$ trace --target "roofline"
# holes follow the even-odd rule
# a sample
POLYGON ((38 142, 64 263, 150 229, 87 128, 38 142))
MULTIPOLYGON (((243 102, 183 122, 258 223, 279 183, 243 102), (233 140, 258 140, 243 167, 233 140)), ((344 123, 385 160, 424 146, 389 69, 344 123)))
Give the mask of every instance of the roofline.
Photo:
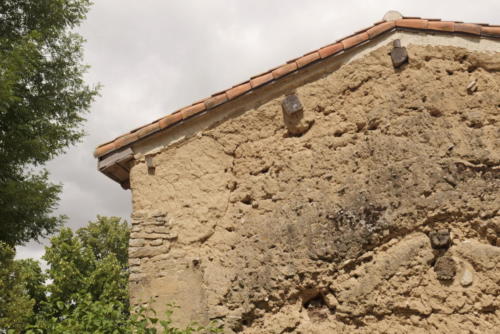
POLYGON ((194 118, 198 119, 204 115, 217 115, 216 110, 224 109, 226 105, 230 106, 234 100, 245 97, 261 88, 273 85, 277 82, 284 82, 291 75, 298 73, 308 73, 310 66, 315 66, 326 61, 336 61, 352 50, 362 50, 365 45, 382 37, 397 32, 438 33, 446 35, 482 38, 486 38, 495 40, 500 39, 500 25, 477 24, 452 21, 443 21, 436 19, 425 19, 410 17, 403 17, 398 13, 398 18, 391 21, 382 21, 314 51, 308 53, 301 57, 293 59, 282 65, 261 74, 252 77, 248 80, 190 105, 114 139, 97 147, 93 155, 98 158, 98 170, 120 184, 126 189, 130 188, 129 175, 135 152, 131 149, 138 144, 147 143, 147 139, 158 134, 175 134, 175 129, 184 124, 191 124, 194 118))
POLYGON ((426 19, 411 17, 402 17, 401 19, 390 21, 380 21, 371 26, 323 47, 291 60, 284 64, 258 75, 252 77, 248 80, 189 105, 159 119, 131 131, 97 147, 94 153, 94 157, 102 159, 112 153, 126 148, 159 132, 167 131, 168 129, 197 115, 204 114, 243 95, 248 94, 261 87, 272 83, 291 73, 296 72, 312 64, 327 58, 333 57, 342 53, 346 50, 362 45, 384 33, 399 30, 425 32, 438 32, 479 37, 500 38, 500 26, 477 23, 466 23, 455 21, 442 21, 438 19, 426 19))

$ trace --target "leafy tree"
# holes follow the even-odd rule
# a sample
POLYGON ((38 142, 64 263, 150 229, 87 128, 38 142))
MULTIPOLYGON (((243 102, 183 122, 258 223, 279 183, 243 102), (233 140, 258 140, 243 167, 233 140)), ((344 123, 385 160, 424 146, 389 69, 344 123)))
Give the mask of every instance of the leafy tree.
POLYGON ((46 287, 48 294, 37 316, 37 329, 45 333, 122 333, 121 329, 127 327, 129 316, 127 250, 129 235, 129 229, 126 222, 122 222, 116 217, 98 217, 96 222, 89 223, 87 227, 81 228, 75 234, 68 228, 62 229, 59 234, 51 239, 51 245, 47 247, 44 258, 49 266, 47 273, 50 283, 46 287))
POLYGON ((114 217, 110 218, 97 216, 97 222, 91 222, 84 228, 79 229, 76 233, 82 244, 91 249, 97 260, 102 260, 111 255, 114 255, 124 270, 128 267, 128 253, 129 231, 127 224, 124 222, 121 224, 119 218, 114 217))
POLYGON ((93 99, 97 93, 97 89, 84 84, 83 75, 87 68, 82 63, 82 37, 72 31, 85 19, 90 5, 90 0, 1 0, 0 5, 0 240, 12 246, 52 233, 65 217, 53 215, 61 188, 49 182, 47 173, 39 167, 79 140, 83 134, 81 125, 93 99))
POLYGON ((45 288, 47 293, 40 303, 40 308, 35 311, 36 324, 31 326, 31 333, 53 334, 74 333, 98 333, 151 334, 158 333, 173 334, 220 333, 219 329, 213 326, 207 328, 193 324, 183 329, 179 329, 172 325, 171 310, 161 319, 156 317, 153 310, 149 308, 140 308, 131 314, 128 296, 128 256, 129 228, 127 223, 116 217, 98 217, 96 221, 74 232, 66 228, 62 229, 59 234, 51 239, 51 245, 47 247, 44 258, 49 266, 47 277, 50 282, 45 288), (161 333, 155 326, 162 329, 161 333))
POLYGON ((33 302, 33 310, 34 314, 38 313, 41 309, 42 303, 46 301, 46 293, 47 293, 45 284, 47 277, 45 273, 42 270, 39 262, 35 260, 31 259, 23 259, 21 260, 16 260, 15 263, 17 269, 20 274, 21 280, 23 284, 24 289, 23 290, 24 294, 28 296, 33 302))
POLYGON ((39 306, 38 301, 43 301, 45 297, 43 285, 44 277, 37 262, 32 260, 14 260, 14 250, 9 246, 4 243, 0 242, 0 262, 3 264, 0 267, 0 333, 10 330, 12 332, 19 333, 25 328, 27 324, 33 323, 33 316, 39 306))

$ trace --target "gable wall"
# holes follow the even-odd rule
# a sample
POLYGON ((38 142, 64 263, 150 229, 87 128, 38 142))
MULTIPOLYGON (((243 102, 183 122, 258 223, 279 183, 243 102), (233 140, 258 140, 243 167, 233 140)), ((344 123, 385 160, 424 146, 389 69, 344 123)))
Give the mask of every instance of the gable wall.
POLYGON ((387 39, 374 47, 366 45, 365 57, 346 55, 343 62, 350 63, 330 74, 306 84, 302 83, 321 76, 321 70, 312 68, 308 78, 289 78, 279 86, 268 88, 262 95, 270 99, 264 103, 251 95, 240 100, 240 105, 228 104, 218 112, 134 148, 137 160, 130 176, 134 207, 130 248, 130 291, 132 305, 157 297, 154 305, 161 311, 165 303, 174 301, 182 308, 177 321, 218 319, 225 324, 227 332, 274 333, 289 328, 306 332, 361 329, 369 333, 383 332, 383 327, 410 330, 416 326, 450 326, 444 319, 451 318, 458 329, 477 328, 460 314, 474 312, 474 320, 486 332, 491 324, 500 321, 499 315, 489 310, 500 305, 498 298, 498 267, 490 263, 500 263, 499 178, 500 65, 498 53, 481 53, 450 46, 420 46, 430 39, 435 44, 456 44, 475 49, 498 49, 498 43, 459 37, 427 36, 397 32, 389 38, 400 38, 408 48, 411 63, 401 70, 392 69, 387 39), (450 227, 456 244, 449 252, 459 268, 455 280, 447 286, 438 280, 432 264, 435 256, 426 235, 431 229, 450 227), (295 88, 304 108, 303 122, 312 126, 300 137, 288 136, 281 109, 282 94, 295 88), (459 285, 465 269, 474 271, 474 285, 459 285), (152 169, 147 167, 143 155, 152 152, 152 169), (206 130, 199 130, 222 119, 228 120, 206 130), (477 91, 467 92, 470 82, 476 81, 477 91))
POLYGON ((245 95, 210 112, 190 120, 164 132, 159 133, 134 144, 133 149, 136 159, 141 159, 144 155, 157 152, 163 148, 185 139, 207 128, 232 117, 237 117, 242 113, 259 106, 268 101, 305 84, 320 79, 344 65, 361 58, 382 46, 391 44, 394 39, 401 39, 403 46, 411 44, 416 45, 433 45, 452 46, 466 48, 472 51, 493 52, 498 52, 500 41, 483 38, 482 39, 464 36, 435 33, 421 33, 406 31, 386 33, 363 45, 346 51, 341 54, 311 65, 306 69, 300 71, 300 74, 294 73, 272 84, 263 87, 255 93, 245 95))

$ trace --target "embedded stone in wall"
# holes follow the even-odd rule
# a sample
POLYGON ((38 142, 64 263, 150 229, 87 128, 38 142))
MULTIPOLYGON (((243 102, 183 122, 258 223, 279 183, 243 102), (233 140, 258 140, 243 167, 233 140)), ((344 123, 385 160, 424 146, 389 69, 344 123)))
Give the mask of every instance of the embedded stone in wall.
POLYGON ((168 253, 170 249, 170 245, 168 244, 160 247, 150 247, 146 246, 140 247, 133 247, 129 248, 129 258, 134 258, 151 257, 159 255, 168 253))
POLYGON ((163 240, 161 239, 157 239, 150 241, 149 245, 150 244, 152 246, 159 246, 163 244, 163 240))
POLYGON ((282 108, 284 121, 290 135, 294 136, 298 136, 302 135, 309 130, 315 120, 305 117, 304 110, 298 96, 294 93, 286 96, 282 102, 282 108))
POLYGON ((434 269, 439 280, 448 281, 453 280, 456 274, 457 270, 457 266, 455 260, 450 256, 446 255, 444 256, 438 257, 435 264, 434 269))
POLYGON ((143 239, 135 238, 131 238, 129 242, 129 247, 141 247, 145 245, 145 240, 143 239))

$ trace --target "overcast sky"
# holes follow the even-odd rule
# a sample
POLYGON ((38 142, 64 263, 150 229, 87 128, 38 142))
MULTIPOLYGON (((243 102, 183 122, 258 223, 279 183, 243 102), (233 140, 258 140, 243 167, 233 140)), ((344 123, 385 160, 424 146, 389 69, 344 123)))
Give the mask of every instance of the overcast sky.
MULTIPOLYGON (((386 1, 362 0, 339 1, 335 0, 249 0, 96 0, 80 32, 87 40, 85 47, 85 60, 91 67, 87 77, 88 83, 101 83, 103 88, 87 117, 86 130, 88 134, 80 144, 69 149, 67 153, 48 164, 53 182, 62 183, 64 187, 58 212, 69 216, 68 226, 75 228, 84 226, 98 215, 119 216, 128 220, 131 212, 131 194, 97 171, 93 151, 96 146, 191 103, 247 79, 252 76, 310 51, 316 49, 380 20, 389 9, 398 10, 404 15, 479 23, 500 24, 500 0, 477 0, 473 1, 453 0, 386 1)), ((18 248, 18 258, 32 257, 39 258, 43 253, 43 244, 33 242, 18 248)))

